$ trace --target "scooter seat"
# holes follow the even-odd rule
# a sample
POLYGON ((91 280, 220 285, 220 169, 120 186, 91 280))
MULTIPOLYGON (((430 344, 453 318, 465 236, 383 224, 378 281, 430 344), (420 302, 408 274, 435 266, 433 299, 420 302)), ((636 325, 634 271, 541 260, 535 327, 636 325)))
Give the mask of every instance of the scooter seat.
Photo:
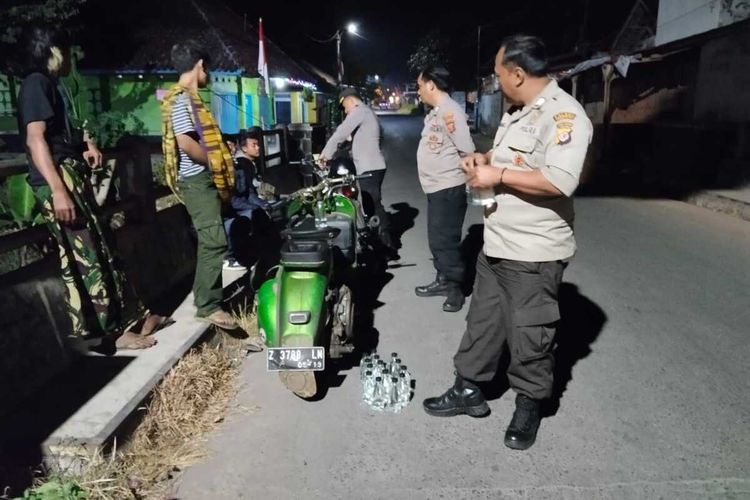
POLYGON ((330 248, 326 240, 303 240, 287 239, 283 244, 280 252, 282 265, 302 267, 316 267, 322 265, 328 260, 330 252, 330 248))

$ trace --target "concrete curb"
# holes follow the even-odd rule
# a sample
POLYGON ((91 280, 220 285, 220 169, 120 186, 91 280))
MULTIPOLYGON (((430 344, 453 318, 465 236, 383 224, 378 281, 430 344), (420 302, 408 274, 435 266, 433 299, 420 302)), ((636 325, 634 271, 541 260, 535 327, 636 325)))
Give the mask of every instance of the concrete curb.
POLYGON ((740 200, 727 197, 720 194, 708 191, 703 191, 687 196, 683 201, 727 215, 733 216, 750 222, 750 203, 740 200))
POLYGON ((125 351, 116 355, 135 358, 118 375, 47 438, 43 445, 46 463, 54 469, 76 470, 82 459, 95 449, 107 443, 121 425, 135 410, 166 374, 200 338, 208 328, 207 324, 196 321, 192 294, 190 294, 172 315, 175 323, 155 334, 158 342, 153 348, 141 351, 125 351))

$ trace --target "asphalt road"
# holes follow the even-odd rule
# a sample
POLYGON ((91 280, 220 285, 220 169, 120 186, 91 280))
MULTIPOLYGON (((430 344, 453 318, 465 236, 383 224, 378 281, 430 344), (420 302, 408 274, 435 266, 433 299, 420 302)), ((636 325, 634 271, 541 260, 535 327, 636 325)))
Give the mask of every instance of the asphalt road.
MULTIPOLYGON (((543 420, 536 445, 525 453, 504 448, 501 438, 513 412, 513 392, 499 390, 490 403, 492 414, 485 419, 428 417, 421 408, 421 399, 441 393, 452 383, 452 357, 463 331, 465 314, 442 313, 440 298, 416 298, 412 289, 434 277, 426 237, 426 201, 418 183, 414 158, 422 120, 418 118, 382 116, 388 167, 384 193, 402 235, 402 265, 371 286, 380 290, 373 324, 380 353, 398 352, 416 379, 415 399, 401 414, 378 414, 360 407, 358 367, 338 372, 323 399, 305 402, 286 391, 274 374, 265 373, 263 354, 248 357, 242 371, 243 387, 228 418, 209 439, 210 458, 184 472, 177 495, 184 499, 442 498, 645 499, 750 498, 750 223, 679 202, 621 198, 580 198, 576 200, 579 253, 566 271, 560 300, 564 319, 559 334, 557 410, 543 420)), ((466 220, 469 250, 476 245, 481 216, 474 208, 466 220)))

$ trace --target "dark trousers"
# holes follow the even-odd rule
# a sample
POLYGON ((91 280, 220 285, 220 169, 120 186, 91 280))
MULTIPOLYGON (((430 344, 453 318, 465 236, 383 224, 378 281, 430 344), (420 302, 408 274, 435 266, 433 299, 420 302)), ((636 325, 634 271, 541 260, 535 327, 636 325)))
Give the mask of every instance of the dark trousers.
POLYGON ((509 350, 510 360, 507 375, 511 386, 515 391, 535 399, 549 398, 552 394, 554 361, 552 351, 556 327, 559 319, 558 292, 565 265, 562 261, 538 262, 524 262, 488 257, 481 253, 477 262, 477 275, 467 319, 467 327, 454 360, 457 373, 467 379, 477 382, 487 382, 494 378, 498 369, 498 364, 506 344, 509 350))
POLYGON ((380 220, 380 235, 387 234, 390 228, 389 216, 382 203, 382 185, 386 171, 386 169, 363 172, 372 176, 359 180, 359 186, 362 196, 363 210, 367 216, 377 215, 380 220))
POLYGON ((427 194, 428 206, 428 239, 429 247, 433 257, 435 269, 449 281, 457 283, 463 283, 465 271, 465 265, 460 248, 463 224, 467 206, 465 186, 462 184, 458 186, 427 194))

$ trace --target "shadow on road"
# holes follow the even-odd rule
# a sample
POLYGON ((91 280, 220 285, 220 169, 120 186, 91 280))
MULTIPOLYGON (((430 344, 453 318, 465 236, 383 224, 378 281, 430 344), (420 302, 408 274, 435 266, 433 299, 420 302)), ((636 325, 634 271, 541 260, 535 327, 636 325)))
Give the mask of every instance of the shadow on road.
MULTIPOLYGON (((382 290, 395 276, 388 271, 388 264, 383 253, 378 251, 377 247, 371 251, 365 252, 363 256, 362 266, 357 270, 356 278, 352 280, 355 299, 355 308, 354 329, 355 333, 355 351, 330 364, 320 376, 323 378, 320 391, 311 401, 318 401, 323 399, 330 388, 340 387, 347 375, 341 372, 350 371, 353 367, 358 366, 362 353, 369 352, 377 349, 379 342, 379 331, 374 327, 375 311, 385 304, 379 300, 382 290)), ((396 211, 391 213, 391 231, 394 242, 400 247, 400 240, 404 233, 414 226, 414 221, 419 211, 406 203, 397 203, 390 207, 396 211)))
POLYGON ((483 246, 483 224, 474 224, 469 229, 463 241, 461 242, 460 251, 466 267, 464 283, 464 295, 467 296, 471 294, 476 275, 476 263, 483 246))
POLYGON ((416 217, 419 213, 419 210, 404 202, 401 202, 390 205, 392 209, 396 210, 396 212, 391 212, 390 215, 391 235, 396 249, 400 249, 402 246, 401 239, 404 233, 405 233, 414 226, 416 217))
MULTIPOLYGON (((561 318, 556 335, 554 381, 553 393, 543 409, 544 418, 554 416, 559 409, 563 395, 573 378, 572 373, 574 366, 592 352, 591 346, 601 332, 607 320, 607 316, 598 305, 580 293, 576 285, 569 283, 561 283, 558 296, 561 318)), ((494 380, 481 386, 487 400, 499 399, 510 388, 506 374, 510 359, 506 348, 499 362, 499 369, 494 380)))
POLYGON ((558 297, 560 308, 561 318, 556 337, 554 383, 553 393, 544 412, 544 416, 555 416, 560 406, 562 397, 573 377, 572 372, 573 368, 579 361, 588 357, 592 353, 591 346, 599 336, 607 320, 607 316, 601 308, 591 300, 580 293, 577 286, 570 283, 563 283, 560 288, 558 297))

